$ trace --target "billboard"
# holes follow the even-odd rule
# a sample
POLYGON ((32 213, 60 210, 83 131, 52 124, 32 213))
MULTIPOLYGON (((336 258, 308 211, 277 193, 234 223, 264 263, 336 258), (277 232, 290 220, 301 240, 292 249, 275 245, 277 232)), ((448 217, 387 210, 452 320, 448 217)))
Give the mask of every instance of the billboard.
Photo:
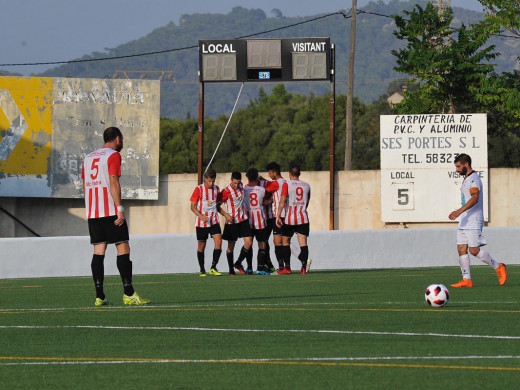
POLYGON ((127 80, 62 78, 0 77, 0 196, 25 197, 82 198, 81 166, 85 155, 103 145, 103 130, 110 126, 120 127, 125 139, 125 149, 121 152, 123 174, 121 181, 123 199, 158 199, 160 89, 160 82, 156 80, 127 80))
POLYGON ((488 222, 488 164, 487 141, 487 114, 424 114, 422 115, 381 115, 380 120, 381 191, 381 213, 383 222, 450 222, 448 216, 452 211, 461 207, 461 197, 460 188, 464 178, 456 173, 454 160, 457 155, 463 153, 470 155, 472 159, 472 168, 480 175, 484 188, 483 198, 484 202, 484 219, 488 222))

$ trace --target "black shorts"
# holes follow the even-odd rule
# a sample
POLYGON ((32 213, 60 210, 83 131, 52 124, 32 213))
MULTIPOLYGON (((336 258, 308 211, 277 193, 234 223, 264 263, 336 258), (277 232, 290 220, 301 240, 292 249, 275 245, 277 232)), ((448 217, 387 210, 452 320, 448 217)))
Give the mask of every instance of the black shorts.
POLYGON ((267 228, 259 229, 251 229, 253 236, 254 237, 255 237, 258 242, 267 242, 269 237, 270 233, 269 229, 266 227, 267 228))
POLYGON ((303 235, 308 237, 310 232, 309 223, 305 223, 307 224, 294 225, 290 225, 284 224, 282 227, 282 236, 287 237, 291 237, 296 233, 303 235))
POLYGON ((208 234, 212 237, 215 235, 221 235, 222 233, 221 228, 219 223, 215 223, 217 224, 214 224, 209 227, 204 228, 200 227, 196 227, 196 231, 197 241, 206 241, 208 238, 208 234))
MULTIPOLYGON (((273 221, 274 225, 273 226, 273 232, 272 230, 273 235, 282 235, 282 228, 279 228, 276 224, 276 218, 274 218, 273 221)), ((281 218, 283 224, 284 221, 284 218, 281 218)), ((283 228, 283 225, 282 226, 283 228)))
POLYGON ((100 244, 104 243, 111 244, 116 244, 129 241, 129 233, 126 221, 120 226, 116 226, 114 223, 118 216, 108 216, 110 217, 94 218, 88 219, 88 225, 91 244, 100 244))
POLYGON ((248 219, 238 223, 226 224, 224 225, 223 239, 227 241, 236 242, 238 238, 252 237, 252 233, 248 219))
POLYGON ((270 218, 266 219, 266 226, 269 231, 269 235, 268 238, 270 235, 272 231, 273 233, 273 231, 276 226, 276 218, 270 218))

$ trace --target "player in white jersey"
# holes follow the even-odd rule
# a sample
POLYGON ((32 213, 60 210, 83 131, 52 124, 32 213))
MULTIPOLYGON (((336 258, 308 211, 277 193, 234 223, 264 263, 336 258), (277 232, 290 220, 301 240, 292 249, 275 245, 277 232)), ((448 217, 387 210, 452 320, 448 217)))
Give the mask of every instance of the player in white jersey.
POLYGON ((241 250, 242 259, 246 258, 252 247, 252 234, 248 219, 247 212, 245 207, 243 186, 241 180, 242 176, 240 172, 232 172, 230 183, 221 193, 218 207, 221 214, 225 217, 226 221, 222 238, 228 242, 226 253, 230 275, 235 275, 234 267, 242 274, 246 274, 242 266, 234 266, 233 253, 236 242, 240 236, 243 240, 244 244, 241 250), (225 205, 225 210, 220 207, 221 204, 225 205))
POLYGON ((222 239, 222 232, 219 222, 218 211, 219 187, 215 185, 216 171, 212 169, 208 169, 204 175, 204 182, 195 188, 190 198, 190 209, 195 215, 196 236, 198 241, 197 252, 197 258, 200 269, 200 276, 206 277, 205 264, 205 248, 208 235, 212 237, 214 244, 213 259, 209 274, 215 276, 221 276, 216 267, 221 255, 222 239))
POLYGON ((449 219, 454 220, 460 217, 457 235, 457 248, 459 256, 459 262, 462 274, 462 281, 450 285, 455 288, 466 287, 468 288, 473 287, 473 283, 470 272, 470 258, 468 252, 482 261, 494 268, 498 278, 499 285, 504 285, 507 279, 506 266, 492 258, 490 254, 481 247, 487 244, 482 232, 484 222, 483 205, 483 187, 481 179, 477 172, 472 169, 471 164, 471 157, 466 154, 461 154, 456 157, 454 161, 457 173, 465 177, 461 186, 461 207, 449 214, 449 219))
POLYGON ((123 149, 123 135, 117 127, 109 127, 103 132, 104 146, 92 152, 85 157, 82 168, 83 189, 91 244, 95 247, 91 264, 91 268, 96 290, 95 306, 103 306, 109 304, 104 293, 103 283, 104 279, 104 258, 108 244, 115 244, 117 251, 117 265, 123 284, 124 291, 123 300, 124 305, 144 305, 150 302, 139 295, 134 289, 132 283, 132 263, 130 259, 130 252, 128 227, 121 199, 121 188, 119 180, 121 173, 121 156, 119 152, 123 149))
POLYGON ((277 212, 276 225, 282 228, 282 257, 284 261, 284 269, 279 274, 291 274, 290 259, 291 254, 290 245, 290 241, 295 232, 297 236, 300 247, 300 254, 298 257, 302 263, 300 274, 305 275, 307 272, 307 262, 309 254, 307 240, 310 231, 307 210, 311 194, 310 185, 303 181, 299 180, 300 174, 300 167, 296 164, 291 164, 289 172, 289 180, 283 184, 280 205, 277 212), (285 208, 285 219, 283 222, 281 216, 285 208))

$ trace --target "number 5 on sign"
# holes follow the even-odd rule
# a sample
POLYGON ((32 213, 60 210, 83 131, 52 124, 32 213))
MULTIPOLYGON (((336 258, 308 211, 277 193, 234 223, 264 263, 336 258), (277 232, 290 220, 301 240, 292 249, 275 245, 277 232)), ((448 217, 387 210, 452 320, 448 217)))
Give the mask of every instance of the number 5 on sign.
POLYGON ((413 183, 392 183, 392 210, 414 210, 414 188, 413 183))

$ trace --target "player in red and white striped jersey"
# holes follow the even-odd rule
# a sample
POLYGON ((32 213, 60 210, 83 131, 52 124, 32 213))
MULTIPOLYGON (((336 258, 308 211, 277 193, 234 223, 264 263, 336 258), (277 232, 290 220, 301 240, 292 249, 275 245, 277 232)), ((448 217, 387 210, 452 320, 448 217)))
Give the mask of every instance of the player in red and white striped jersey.
MULTIPOLYGON (((268 226, 272 226, 273 238, 273 242, 275 249, 275 255, 277 259, 279 267, 277 273, 284 269, 284 262, 282 258, 282 229, 276 226, 276 217, 281 197, 282 185, 287 181, 281 175, 280 169, 281 169, 280 165, 275 162, 270 162, 266 168, 270 179, 274 182, 278 182, 278 187, 272 194, 272 200, 270 205, 271 211, 270 213, 271 217, 268 216, 268 226)), ((282 210, 281 218, 283 219, 285 215, 284 210, 282 210)))
POLYGON ((290 244, 291 237, 296 233, 300 247, 300 255, 297 257, 302 261, 302 266, 300 274, 307 274, 307 268, 308 253, 307 238, 309 235, 309 222, 307 210, 311 194, 310 185, 303 181, 299 180, 300 174, 300 167, 296 164, 292 164, 289 171, 289 176, 290 180, 283 184, 280 206, 277 212, 276 225, 282 228, 283 259, 284 259, 286 273, 291 273, 289 260, 291 255, 290 244), (281 220, 282 211, 285 207, 285 221, 281 220))
POLYGON ((96 290, 95 306, 103 306, 109 303, 105 296, 103 287, 104 275, 104 258, 108 244, 115 244, 117 251, 117 266, 121 276, 124 288, 123 303, 127 305, 143 305, 151 302, 137 295, 132 284, 132 263, 130 259, 130 252, 128 227, 121 200, 121 188, 119 180, 121 173, 121 156, 119 152, 123 149, 123 135, 117 127, 109 127, 104 132, 103 137, 105 143, 103 147, 92 152, 85 157, 82 168, 83 189, 91 243, 94 247, 94 252, 91 264, 91 268, 96 290))
POLYGON ((222 232, 220 227, 217 207, 219 196, 219 187, 215 185, 216 171, 212 169, 208 169, 204 175, 204 182, 195 188, 190 198, 190 206, 191 210, 196 216, 195 220, 196 234, 198 243, 197 252, 197 257, 200 269, 200 276, 206 276, 205 265, 205 255, 204 253, 208 236, 209 235, 213 238, 214 244, 213 259, 209 274, 220 277, 221 273, 217 271, 216 266, 219 260, 222 250, 222 232))
POLYGON ((234 265, 233 260, 233 253, 236 241, 240 236, 244 242, 239 258, 245 259, 251 250, 252 242, 252 234, 248 219, 247 212, 244 201, 244 191, 241 180, 242 176, 240 172, 232 172, 230 183, 221 193, 219 203, 225 204, 225 210, 219 207, 221 214, 225 217, 226 221, 222 238, 228 242, 226 253, 230 275, 235 275, 234 267, 243 274, 246 274, 243 268, 240 264, 234 265))
MULTIPOLYGON (((269 275, 270 273, 266 268, 265 264, 266 252, 266 242, 269 234, 266 221, 264 204, 264 200, 266 189, 260 186, 258 180, 258 170, 255 168, 251 168, 247 171, 248 185, 244 189, 244 196, 245 206, 248 213, 248 218, 252 232, 258 243, 259 249, 257 259, 257 274, 262 275, 269 275)), ((246 272, 252 274, 252 251, 246 258, 248 267, 246 272)), ((237 262, 241 267, 240 260, 240 256, 237 262)))

